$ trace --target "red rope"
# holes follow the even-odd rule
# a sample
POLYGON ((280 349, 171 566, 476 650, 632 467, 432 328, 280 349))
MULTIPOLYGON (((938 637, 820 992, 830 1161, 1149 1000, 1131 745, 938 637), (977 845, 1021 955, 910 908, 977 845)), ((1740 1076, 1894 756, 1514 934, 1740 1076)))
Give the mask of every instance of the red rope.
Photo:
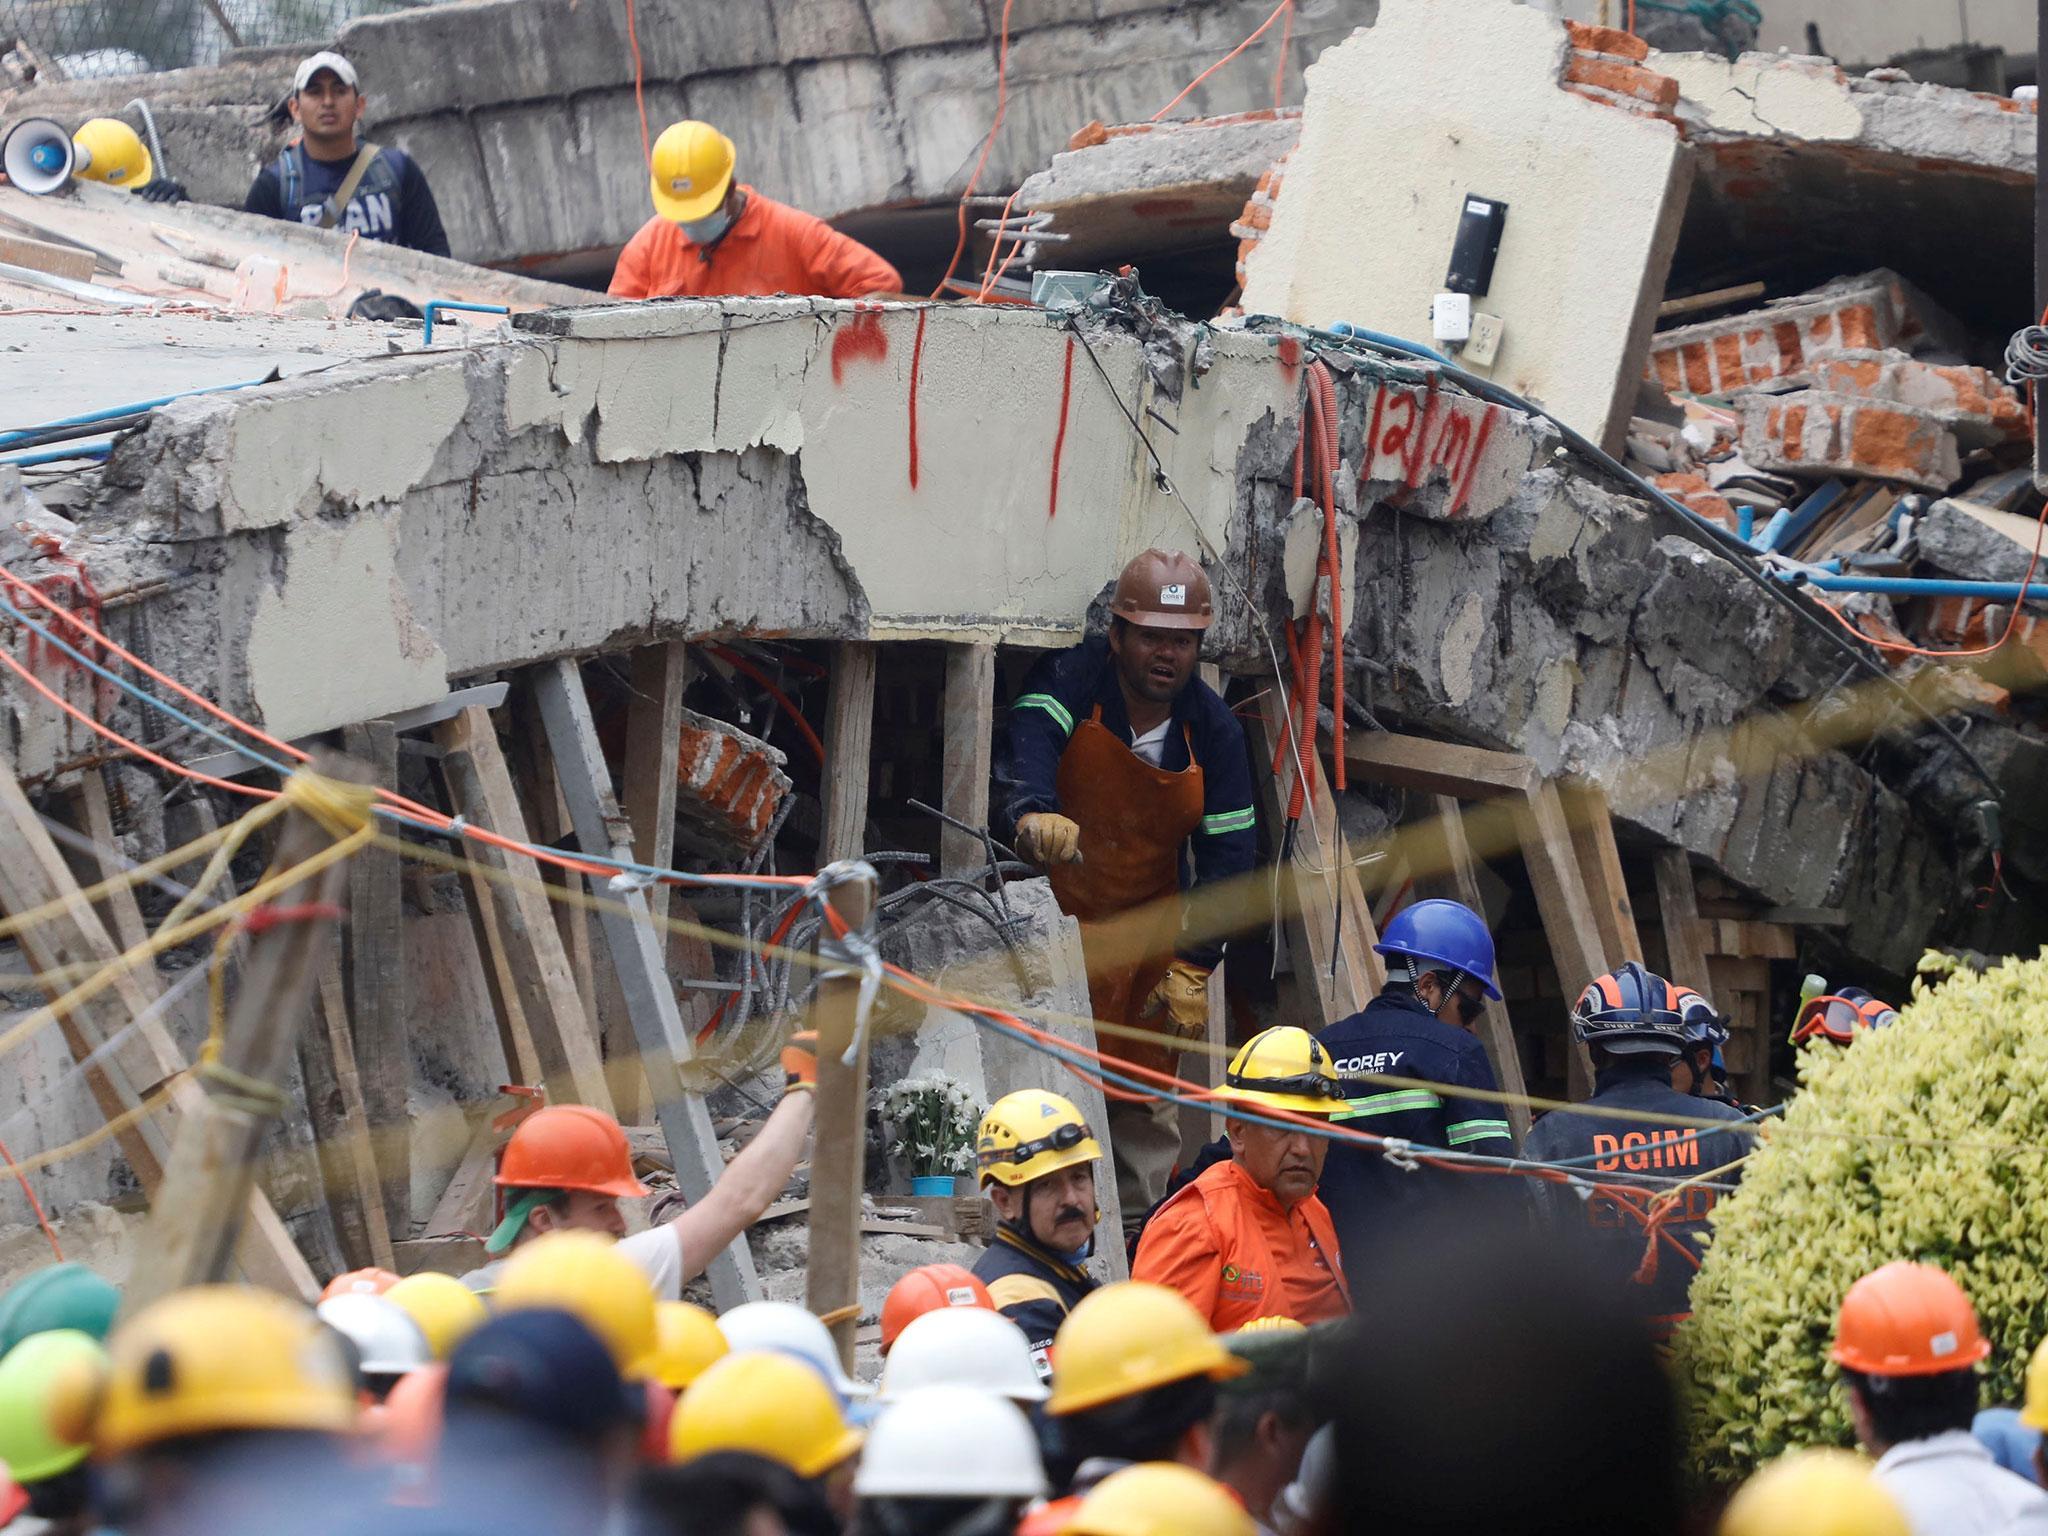
POLYGON ((57 1236, 32 1188, 3 1141, 0 1141, 0 1158, 17 1181, 56 1259, 61 1262, 65 1259, 57 1236))

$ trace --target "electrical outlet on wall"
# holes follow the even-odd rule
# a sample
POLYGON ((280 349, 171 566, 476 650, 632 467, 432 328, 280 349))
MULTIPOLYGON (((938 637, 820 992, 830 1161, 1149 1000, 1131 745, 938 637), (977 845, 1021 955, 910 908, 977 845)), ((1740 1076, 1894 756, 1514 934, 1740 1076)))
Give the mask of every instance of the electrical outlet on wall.
POLYGON ((1480 367, 1491 367, 1496 359, 1503 339, 1504 321, 1500 316, 1476 311, 1470 316, 1470 334, 1463 349, 1462 361, 1480 367))

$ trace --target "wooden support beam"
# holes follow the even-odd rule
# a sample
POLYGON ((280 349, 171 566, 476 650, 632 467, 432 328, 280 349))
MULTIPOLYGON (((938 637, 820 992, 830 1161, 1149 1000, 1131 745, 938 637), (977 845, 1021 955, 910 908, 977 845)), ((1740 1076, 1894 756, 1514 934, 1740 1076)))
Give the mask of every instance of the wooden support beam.
MULTIPOLYGON (((1668 978, 1677 984, 1704 989, 1708 984, 1709 971, 1696 906, 1696 893, 1690 861, 1682 850, 1668 849, 1655 852, 1652 862, 1667 958, 1668 978)), ((1712 999, 1720 1009, 1726 1006, 1718 999, 1712 999)))
MULTIPOLYGON (((512 919, 505 915, 500 891, 489 877, 473 869, 465 869, 462 874, 465 903, 510 1082, 538 1087, 546 1077, 527 1017, 520 979, 525 970, 538 970, 529 953, 523 968, 507 929, 512 919)), ((451 790, 450 804, 457 803, 451 790)))
MULTIPOLYGON (((59 901, 64 910, 26 929, 17 939, 24 955, 40 974, 68 967, 99 968, 112 962, 121 952, 96 911, 92 908, 14 776, 12 763, 0 757, 0 908, 12 916, 59 901)), ((105 993, 58 1016, 57 1023, 75 1060, 94 1059, 85 1075, 99 1109, 109 1119, 134 1111, 150 1092, 185 1069, 185 1058, 162 1019, 151 1010, 159 995, 153 969, 144 965, 123 972, 105 993), (113 1044, 131 1024, 135 1028, 122 1043, 113 1044)), ((280 1217, 259 1189, 248 1195, 249 1219, 237 1256, 246 1279, 311 1300, 319 1287, 280 1217)), ((164 1116, 152 1116, 127 1125, 115 1138, 146 1193, 159 1189, 170 1144, 164 1116)), ((190 1079, 181 1079, 168 1095, 172 1110, 191 1111, 205 1096, 190 1079)), ((54 1000, 72 985, 52 982, 44 988, 54 1000)))
POLYGON ((872 642, 846 641, 833 647, 824 743, 826 751, 823 785, 823 831, 818 858, 820 865, 858 856, 865 847, 878 649, 872 642))
MULTIPOLYGON (((664 868, 673 865, 681 717, 688 670, 686 647, 680 640, 638 648, 632 655, 623 778, 624 811, 633 831, 633 858, 641 863, 664 868)), ((605 1054, 611 1065, 619 1117, 630 1124, 644 1118, 649 1102, 645 1073, 638 1067, 629 1018, 606 1019, 605 1054)), ((657 884, 647 892, 650 911, 658 924, 669 916, 672 887, 657 884)))
MULTIPOLYGON (((661 1125, 686 1199, 703 1200, 725 1168, 704 1100, 685 1091, 678 1066, 694 1057, 663 962, 663 948, 643 891, 610 892, 606 881, 592 880, 605 903, 599 913, 599 925, 628 1010, 661 1125)), ((534 691, 579 844, 588 851, 621 858, 630 857, 629 831, 613 793, 577 662, 563 658, 534 668, 534 691)), ((720 1310, 760 1296, 749 1248, 742 1235, 710 1263, 709 1274, 720 1310)))
MULTIPOLYGON (((1591 981, 1607 969, 1593 908, 1581 877, 1567 819, 1555 786, 1545 783, 1511 801, 1524 856, 1561 987, 1568 1006, 1591 981)), ((1574 1100, 1591 1096, 1594 1075, 1586 1046, 1574 1040, 1568 1046, 1568 1080, 1574 1100)))
MULTIPOLYGON (((402 869, 396 851, 368 846, 350 861, 347 992, 358 1060, 364 1064, 362 1091, 381 1181, 388 1230, 403 1238, 411 1235, 410 1089, 413 1063, 405 1004, 402 869)), ((350 758, 363 765, 381 788, 396 791, 398 766, 397 732, 388 719, 345 727, 342 743, 350 758)))
MULTIPOLYGON (((535 843, 558 847, 570 836, 569 816, 546 743, 546 735, 531 688, 513 689, 509 700, 511 771, 526 809, 524 818, 535 843)), ((558 902, 550 904, 575 985, 579 993, 581 1014, 600 1035, 604 1017, 597 994, 591 914, 578 904, 558 902)), ((543 878, 563 890, 583 890, 583 880, 555 865, 539 865, 543 878)))
POLYGON ((1463 799, 1485 799, 1507 792, 1527 792, 1540 778, 1532 761, 1524 756, 1384 732, 1347 731, 1345 753, 1348 772, 1367 779, 1425 793, 1451 795, 1463 799))
POLYGON ((495 1156, 499 1138, 491 1113, 486 1112, 477 1126, 467 1150, 429 1218, 425 1230, 426 1240, 448 1240, 469 1232, 488 1232, 493 1223, 495 1156))
POLYGON ((1584 781, 1569 781, 1561 791, 1564 808, 1570 822, 1574 850, 1587 893, 1608 970, 1627 960, 1642 961, 1643 952, 1613 830, 1611 811, 1606 793, 1599 785, 1584 781))
MULTIPOLYGON (((215 1059, 222 1070, 234 1074, 233 1089, 200 1094, 200 1101, 181 1117, 161 1187, 153 1200, 146 1237, 149 1263, 139 1267, 126 1288, 125 1309, 131 1314, 174 1289, 225 1280, 255 1185, 255 1165, 272 1115, 247 1103, 255 1085, 281 1086, 323 960, 335 937, 335 920, 321 916, 302 916, 259 931, 251 938, 239 994, 224 1024, 215 1059)), ((308 814, 295 809, 286 813, 270 873, 289 871, 333 844, 333 836, 308 814)), ((350 882, 346 860, 287 885, 274 900, 276 910, 338 905, 350 882)), ((331 758, 321 770, 333 776, 358 771, 351 765, 331 758)))
MULTIPOLYGON (((511 972, 527 1037, 522 1043, 515 1034, 507 1063, 525 1069, 530 1051, 538 1074, 528 1081, 545 1085, 553 1102, 577 1102, 612 1113, 613 1103, 591 1018, 585 1009, 540 865, 530 855, 467 839, 463 847, 468 858, 502 873, 501 881, 477 876, 479 886, 488 884, 498 938, 492 942, 511 972)), ((469 823, 517 843, 532 840, 489 712, 473 706, 434 730, 453 805, 469 823)))
MULTIPOLYGON (((1473 858, 1464 827, 1462 810, 1457 798, 1441 794, 1436 797, 1438 827, 1443 840, 1446 863, 1459 900, 1484 918, 1486 909, 1482 899, 1473 858)), ((1479 1022, 1479 1032, 1492 1057, 1496 1080, 1504 1093, 1520 1098, 1528 1093, 1519 1051, 1504 1001, 1488 999, 1479 1022)), ((1532 1120, 1527 1104, 1513 1101, 1504 1107, 1518 1146, 1526 1137, 1532 1120)))
POLYGON ((329 1208, 349 1266, 394 1268, 393 1248, 375 1153, 378 1142, 372 1132, 352 1038, 340 965, 336 956, 329 953, 320 968, 317 987, 318 1018, 299 1041, 299 1060, 329 1208))
MULTIPOLYGON (((1296 834, 1296 844, 1283 872, 1280 899, 1298 980, 1315 999, 1326 1025, 1363 1008, 1384 987, 1384 966, 1371 948, 1377 937, 1348 842, 1339 824, 1334 799, 1319 762, 1311 755, 1312 782, 1296 834)), ((1270 689, 1260 698, 1259 748, 1269 763, 1287 732, 1281 695, 1270 689)), ((1286 808, 1276 775, 1254 774, 1277 850, 1284 839, 1286 808)))
MULTIPOLYGON (((1228 1009, 1225 973, 1227 960, 1217 967, 1210 977, 1204 1051, 1189 1050, 1180 1057, 1179 1073, 1188 1081, 1214 1089, 1221 1086, 1228 1059, 1223 1053, 1228 1046, 1228 1009)), ((1191 1167, 1200 1148, 1223 1136, 1223 1116, 1220 1107, 1211 1108, 1182 1103, 1178 1111, 1182 1148, 1181 1167, 1191 1167)))
MULTIPOLYGON (((806 1305, 819 1316, 857 1311, 865 1160, 869 1033, 856 1025, 863 974, 855 964, 820 971, 809 1022, 817 1034, 818 1078, 806 1274, 806 1305)), ((854 933, 873 941, 876 893, 873 871, 863 864, 833 871, 846 877, 828 887, 825 900, 854 933)), ((855 1316, 843 1315, 831 1326, 843 1370, 853 1371, 855 1316)), ((839 948, 821 925, 819 951, 822 961, 835 958, 839 948)))
MULTIPOLYGON (((118 857, 119 846, 113 826, 110 800, 101 768, 93 767, 82 770, 77 783, 64 795, 57 811, 58 819, 93 845, 93 851, 66 847, 65 857, 81 885, 90 886, 117 875, 125 865, 118 857)), ((105 925, 124 951, 142 944, 149 935, 132 886, 125 886, 104 896, 95 904, 105 925)))
MULTIPOLYGON (((944 731, 940 809, 967 826, 984 827, 988 824, 996 675, 996 647, 991 643, 947 646, 942 718, 944 731)), ((940 865, 943 875, 971 875, 985 868, 988 855, 979 839, 943 823, 940 830, 940 865)))

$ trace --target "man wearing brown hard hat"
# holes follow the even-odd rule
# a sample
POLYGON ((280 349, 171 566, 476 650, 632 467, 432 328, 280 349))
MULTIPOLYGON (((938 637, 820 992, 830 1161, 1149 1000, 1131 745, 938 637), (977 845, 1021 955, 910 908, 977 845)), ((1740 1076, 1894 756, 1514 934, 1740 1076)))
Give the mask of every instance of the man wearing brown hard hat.
MULTIPOLYGON (((1039 661, 1011 706, 1005 786, 1019 854, 1047 870, 1060 908, 1080 921, 1094 1017, 1189 1040, 1206 1033, 1208 981, 1223 947, 1183 933, 1184 890, 1246 874, 1256 860, 1255 810, 1244 734, 1221 697, 1195 676, 1202 634, 1214 620, 1211 584, 1197 561, 1180 553, 1150 548, 1124 567, 1112 596, 1109 632, 1039 661)), ((1181 1149, 1176 1107, 1162 1099, 1109 1103, 1108 1115, 1119 1194, 1127 1234, 1163 1195, 1181 1149)), ((1112 1036, 1101 1047, 1134 1065, 1171 1071, 1178 1064, 1178 1046, 1112 1036)))

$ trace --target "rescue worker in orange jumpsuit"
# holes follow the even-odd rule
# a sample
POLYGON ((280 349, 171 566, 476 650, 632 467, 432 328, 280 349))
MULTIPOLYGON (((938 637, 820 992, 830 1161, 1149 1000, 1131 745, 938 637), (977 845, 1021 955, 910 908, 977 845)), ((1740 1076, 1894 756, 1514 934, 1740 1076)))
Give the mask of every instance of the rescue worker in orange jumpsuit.
MULTIPOLYGON (((1350 1306, 1334 1222, 1315 1192, 1329 1141, 1274 1114, 1253 1119, 1231 1114, 1227 1123, 1232 1158, 1213 1164, 1164 1203, 1145 1226, 1133 1264, 1131 1277, 1171 1287, 1187 1298, 1219 1334, 1237 1330, 1259 1318, 1286 1317, 1306 1324, 1343 1316, 1350 1306)), ((1287 1025, 1262 1031, 1237 1052, 1218 1097, 1249 1108, 1326 1119, 1347 1109, 1330 1054, 1307 1030, 1287 1025)))
POLYGON ((624 247, 607 290, 614 297, 755 296, 785 293, 845 299, 902 297, 903 280, 895 268, 874 251, 808 213, 778 201, 735 179, 736 151, 731 140, 709 123, 683 120, 664 130, 651 148, 650 191, 655 213, 624 247))
MULTIPOLYGON (((1190 1040, 1206 1033, 1209 976, 1224 953, 1222 945, 1184 933, 1184 891, 1249 873, 1257 850, 1250 770, 1243 730, 1220 696, 1195 676, 1201 638, 1214 619, 1210 582, 1197 562, 1183 553, 1149 549, 1131 561, 1116 580, 1108 633, 1039 661, 1010 708, 1005 804, 1020 855, 1047 870, 1060 908, 1080 921, 1094 1017, 1190 1040)), ((1135 1104, 1112 1101, 1107 1115, 1126 1235, 1164 1195, 1181 1147, 1175 1108, 1157 1099, 1135 1104)), ((1125 1061, 1160 1071, 1177 1066, 1179 1046, 1114 1038, 1103 1043, 1125 1061)))

